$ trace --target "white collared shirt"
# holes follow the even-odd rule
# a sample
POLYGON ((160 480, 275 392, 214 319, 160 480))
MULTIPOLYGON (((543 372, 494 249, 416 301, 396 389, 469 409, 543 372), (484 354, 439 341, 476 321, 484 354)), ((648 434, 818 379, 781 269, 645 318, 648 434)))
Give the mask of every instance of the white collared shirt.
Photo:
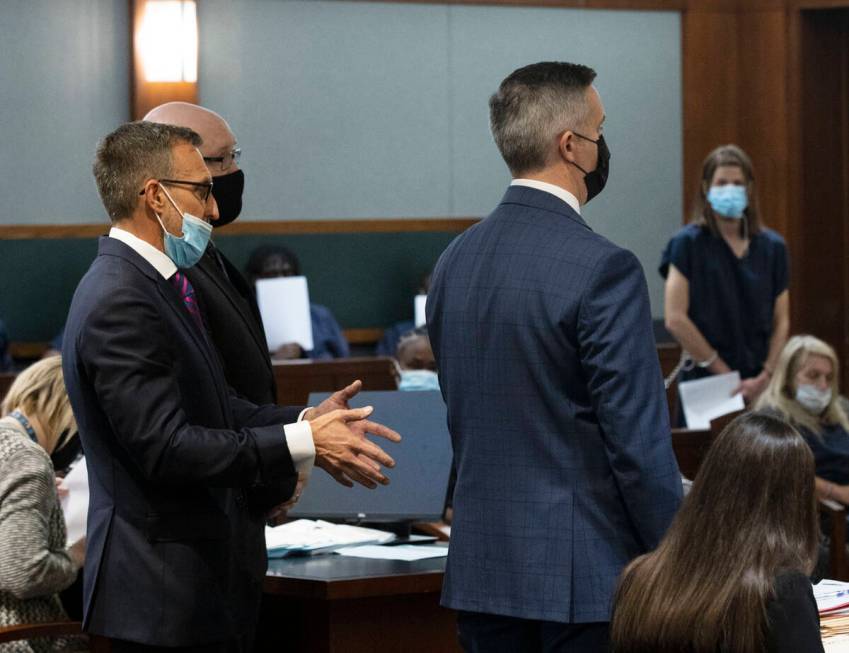
POLYGON ((566 203, 579 215, 581 214, 579 201, 572 193, 559 186, 538 180, 523 178, 512 179, 511 186, 523 186, 533 188, 554 195, 566 203))
MULTIPOLYGON (((284 425, 284 436, 296 470, 306 478, 310 475, 315 460, 315 448, 310 423, 302 420, 307 409, 301 412, 296 423, 284 425)), ((177 271, 177 267, 167 255, 149 243, 127 231, 116 227, 111 227, 108 237, 117 239, 127 245, 143 258, 166 280, 170 279, 177 271)))

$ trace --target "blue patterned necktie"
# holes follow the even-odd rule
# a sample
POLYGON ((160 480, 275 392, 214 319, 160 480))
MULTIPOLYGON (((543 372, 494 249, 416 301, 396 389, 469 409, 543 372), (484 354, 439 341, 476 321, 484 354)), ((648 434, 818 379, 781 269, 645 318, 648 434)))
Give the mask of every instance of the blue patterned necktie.
POLYGON ((171 283, 177 291, 182 300, 184 305, 202 334, 205 331, 203 319, 195 297, 194 289, 185 274, 178 270, 170 279, 171 283))

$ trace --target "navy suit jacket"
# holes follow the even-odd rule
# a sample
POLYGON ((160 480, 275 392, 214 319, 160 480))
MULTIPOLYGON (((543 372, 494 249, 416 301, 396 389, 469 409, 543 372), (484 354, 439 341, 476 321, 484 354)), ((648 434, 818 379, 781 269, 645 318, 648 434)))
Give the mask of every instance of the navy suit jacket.
POLYGON ((64 341, 63 366, 65 381, 87 457, 90 489, 84 593, 84 626, 90 633, 161 646, 194 646, 246 637, 265 572, 263 511, 269 507, 258 502, 253 494, 274 486, 282 497, 291 496, 297 477, 281 424, 297 420, 297 409, 257 406, 230 394, 218 357, 204 332, 197 328, 173 286, 131 248, 114 238, 101 238, 97 257, 77 288, 70 309, 64 341))
POLYGON ((457 467, 451 545, 442 603, 454 609, 568 623, 608 621, 617 577, 628 560, 657 546, 680 502, 681 483, 672 448, 665 395, 654 342, 647 287, 637 257, 593 232, 573 209, 554 195, 532 188, 512 186, 491 215, 456 238, 441 256, 434 271, 427 303, 428 330, 437 362, 457 467))
POLYGON ((210 242, 200 262, 185 272, 196 292, 210 337, 219 355, 228 383, 239 395, 257 404, 276 403, 276 388, 271 361, 259 311, 251 288, 239 272, 221 252, 210 242))

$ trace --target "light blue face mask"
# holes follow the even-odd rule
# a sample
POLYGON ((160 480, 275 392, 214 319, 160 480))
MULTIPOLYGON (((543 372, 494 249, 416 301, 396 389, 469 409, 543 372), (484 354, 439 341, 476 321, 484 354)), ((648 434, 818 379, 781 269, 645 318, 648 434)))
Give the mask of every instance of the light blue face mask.
POLYGON ((745 186, 730 184, 726 184, 721 186, 714 186, 710 188, 706 198, 714 211, 721 216, 729 218, 742 218, 744 210, 748 207, 748 200, 745 186))
POLYGON ((820 415, 829 405, 831 401, 832 395, 831 389, 820 390, 817 386, 806 384, 802 384, 797 387, 795 397, 797 402, 814 415, 820 415))
POLYGON ((400 370, 400 380, 398 388, 401 391, 439 391, 440 387, 437 373, 430 370, 400 370))
POLYGON ((182 269, 189 268, 195 265, 203 255, 210 239, 213 227, 210 223, 186 212, 181 211, 164 186, 160 186, 174 207, 182 216, 182 227, 183 237, 178 237, 170 234, 164 226, 159 215, 155 214, 164 232, 164 240, 165 252, 178 268, 182 269))

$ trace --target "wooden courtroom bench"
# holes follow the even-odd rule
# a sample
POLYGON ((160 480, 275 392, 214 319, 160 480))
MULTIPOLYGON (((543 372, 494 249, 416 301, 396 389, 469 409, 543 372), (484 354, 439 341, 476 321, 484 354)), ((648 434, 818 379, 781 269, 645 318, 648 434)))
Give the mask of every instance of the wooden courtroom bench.
POLYGON ((387 357, 364 357, 343 359, 274 361, 273 365, 275 379, 277 386, 277 400, 279 405, 306 405, 310 392, 331 392, 341 389, 359 378, 363 383, 363 391, 393 390, 398 389, 393 360, 387 357))

